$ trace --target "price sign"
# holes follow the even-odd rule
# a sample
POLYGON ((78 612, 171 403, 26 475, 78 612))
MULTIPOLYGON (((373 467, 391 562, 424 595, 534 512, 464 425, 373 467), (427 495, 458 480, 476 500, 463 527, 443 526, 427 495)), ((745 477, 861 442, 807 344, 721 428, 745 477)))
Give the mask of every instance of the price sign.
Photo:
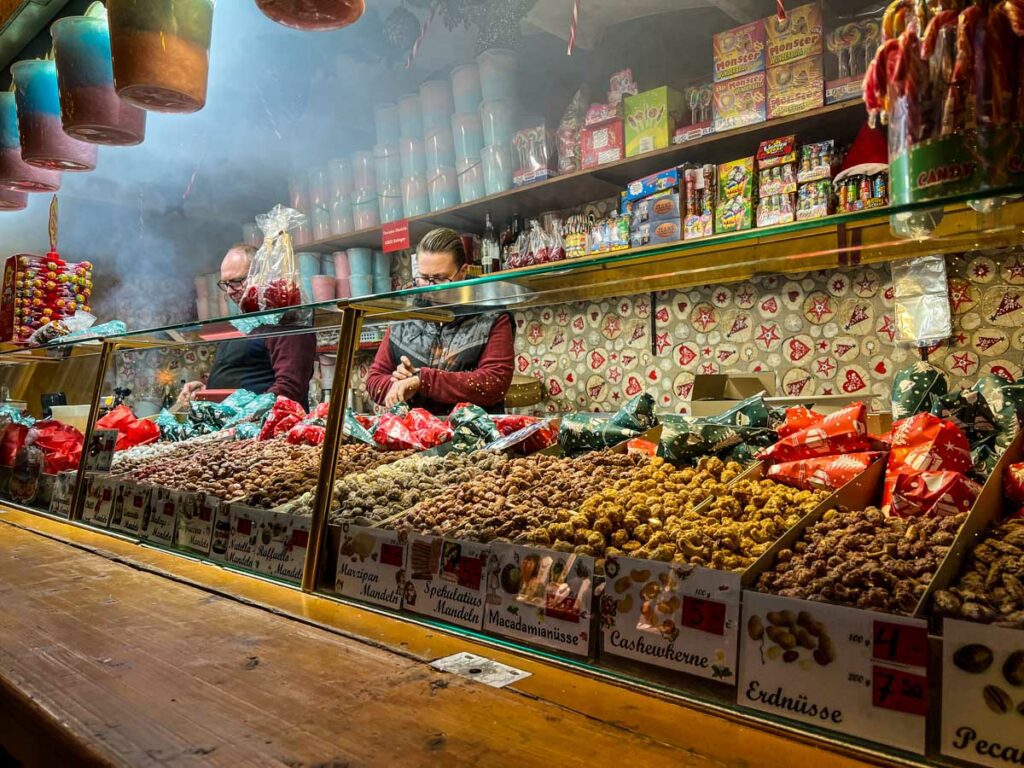
POLYGON ((873 706, 923 717, 927 714, 928 705, 927 700, 928 682, 926 677, 897 669, 875 665, 872 674, 872 702, 873 706))
POLYGON ((335 583, 335 591, 339 594, 396 609, 401 609, 405 586, 404 570, 406 553, 405 546, 405 534, 380 528, 364 527, 342 523, 335 583))
POLYGON ((875 621, 873 626, 872 659, 906 665, 923 667, 927 666, 928 652, 927 628, 909 626, 883 621, 875 621))
POLYGON ((411 244, 408 220, 403 219, 395 222, 385 223, 382 227, 382 249, 384 253, 389 253, 409 249, 411 244))
POLYGON ((484 544, 413 534, 408 539, 406 566, 407 581, 404 591, 404 607, 412 612, 434 617, 453 624, 478 630, 482 628, 484 615, 484 581, 482 577, 482 566, 489 554, 489 548, 484 544))
POLYGON ((726 608, 724 603, 684 595, 683 602, 682 626, 720 636, 725 634, 726 608))

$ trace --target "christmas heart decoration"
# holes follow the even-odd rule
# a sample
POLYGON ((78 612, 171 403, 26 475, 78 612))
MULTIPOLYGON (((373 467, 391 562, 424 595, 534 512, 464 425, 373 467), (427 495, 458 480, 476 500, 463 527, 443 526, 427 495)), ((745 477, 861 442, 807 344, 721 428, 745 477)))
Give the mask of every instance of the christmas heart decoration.
POLYGON ((777 301, 774 297, 770 297, 761 303, 761 307, 762 311, 769 313, 774 313, 778 311, 778 305, 777 301))
POLYGON ((591 312, 590 315, 592 322, 596 322, 599 316, 599 313, 595 312, 591 312))
POLYGON ((607 362, 606 358, 597 351, 592 351, 590 359, 590 364, 591 368, 596 370, 601 367, 607 362))
POLYGON ((793 303, 797 302, 799 298, 799 291, 789 291, 787 295, 790 302, 793 303))
POLYGON ((678 302, 677 304, 677 308, 680 313, 685 313, 686 310, 688 306, 688 302, 678 302))
POLYGON ((566 382, 570 384, 574 383, 574 374, 570 371, 566 376, 565 378, 566 382))
POLYGON ((642 391, 642 387, 636 377, 630 375, 625 392, 627 396, 632 397, 638 394, 642 391))
POLYGON ((657 311, 656 318, 659 322, 665 323, 669 321, 669 314, 667 308, 662 308, 657 311))
POLYGON ((845 380, 842 385, 842 390, 848 394, 860 391, 866 387, 866 385, 863 379, 857 371, 849 370, 846 373, 845 380))
POLYGON ((521 355, 517 357, 517 367, 520 373, 525 372, 529 368, 530 364, 529 360, 521 355))
POLYGON ((563 390, 557 379, 550 379, 547 387, 549 395, 557 397, 563 393, 563 390))
POLYGON ((581 332, 584 328, 584 321, 582 317, 575 317, 572 324, 574 329, 581 332))
POLYGON ((804 358, 812 350, 807 344, 800 340, 794 338, 789 341, 789 356, 791 361, 796 362, 804 358))
POLYGON ((655 382, 658 380, 658 376, 657 371, 652 369, 648 374, 648 378, 653 382, 655 382))
POLYGON ((874 370, 879 374, 884 376, 887 372, 887 368, 884 361, 880 361, 875 367, 874 370))

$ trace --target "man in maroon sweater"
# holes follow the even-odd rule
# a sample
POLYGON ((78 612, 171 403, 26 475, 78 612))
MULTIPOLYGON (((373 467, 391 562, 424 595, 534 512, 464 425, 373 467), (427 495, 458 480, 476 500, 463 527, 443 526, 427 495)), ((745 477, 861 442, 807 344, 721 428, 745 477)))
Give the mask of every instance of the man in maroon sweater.
MULTIPOLYGON (((442 324, 416 320, 394 324, 386 333, 367 378, 367 390, 374 401, 389 407, 404 401, 439 415, 449 413, 454 405, 466 401, 500 413, 513 375, 513 326, 508 313, 490 312, 457 318, 454 322, 442 324)), ((461 280, 465 273, 467 259, 461 239, 454 230, 442 228, 429 232, 417 246, 417 285, 433 285, 461 280)))

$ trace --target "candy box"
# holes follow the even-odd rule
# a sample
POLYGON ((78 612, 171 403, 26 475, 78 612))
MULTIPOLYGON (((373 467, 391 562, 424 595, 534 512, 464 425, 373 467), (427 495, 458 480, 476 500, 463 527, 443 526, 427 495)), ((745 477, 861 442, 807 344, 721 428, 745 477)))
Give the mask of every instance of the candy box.
POLYGON ((804 145, 800 150, 797 180, 800 184, 809 182, 832 178, 839 162, 839 158, 833 139, 804 145))
POLYGON ((677 220, 681 219, 680 196, 679 192, 664 192, 635 202, 632 211, 632 223, 634 227, 639 224, 650 222, 657 222, 669 220, 677 220))
POLYGON ((683 207, 684 240, 697 239, 714 234, 714 213, 715 209, 717 168, 713 165, 708 164, 697 167, 690 167, 683 169, 683 180, 682 191, 684 199, 683 207))
POLYGON ((788 194, 779 194, 761 198, 757 207, 757 227, 763 227, 792 222, 795 220, 796 206, 796 196, 793 192, 788 194))
POLYGON ((624 159, 624 127, 622 118, 618 117, 598 124, 584 127, 580 132, 581 156, 581 164, 584 169, 619 160, 624 159))
POLYGON ((776 13, 765 20, 766 55, 768 68, 789 63, 811 56, 823 54, 823 30, 821 6, 819 2, 812 2, 792 9, 786 8, 785 19, 780 19, 776 13))
POLYGON ((753 218, 754 206, 751 197, 736 196, 728 198, 721 199, 716 208, 715 233, 731 232, 749 229, 753 226, 753 218))
POLYGON ((543 124, 517 131, 513 136, 512 146, 517 164, 517 169, 513 174, 513 185, 517 187, 552 177, 557 174, 557 152, 554 133, 543 124))
POLYGON ((833 205, 832 183, 826 179, 799 186, 798 190, 796 216, 798 221, 817 219, 833 213, 833 205))
POLYGON ((870 62, 874 59, 881 40, 881 18, 859 21, 841 20, 826 34, 824 40, 827 52, 824 65, 825 81, 825 104, 833 104, 843 101, 862 98, 864 77, 870 62))
POLYGON ((682 239, 680 219, 666 221, 643 223, 631 230, 630 241, 630 246, 634 248, 651 245, 676 242, 682 239))
POLYGON ((756 154, 757 168, 763 170, 797 162, 797 142, 795 134, 782 137, 761 141, 756 154))
POLYGON ((822 72, 822 57, 818 55, 767 69, 767 118, 771 119, 794 114, 821 107, 824 102, 824 84, 822 72))
POLYGON ((682 94, 667 85, 632 96, 626 97, 624 101, 624 113, 626 156, 630 157, 647 152, 668 147, 670 140, 683 116, 684 102, 682 94))
POLYGON ((753 197, 754 157, 747 157, 719 165, 718 170, 718 193, 719 201, 734 197, 743 197, 749 199, 753 197))
POLYGON ((736 77, 762 71, 765 67, 765 25, 762 19, 713 35, 713 60, 714 82, 718 83, 736 77))
POLYGON ((765 121, 766 117, 765 73, 761 72, 714 84, 713 91, 714 131, 720 132, 765 121))
POLYGON ((5 261, 4 265, 2 286, 0 286, 0 341, 8 342, 13 340, 15 331, 15 285, 17 277, 17 256, 12 256, 5 261))
POLYGON ((622 198, 624 202, 630 202, 642 199, 663 191, 679 189, 681 178, 679 168, 675 167, 632 181, 628 183, 622 198))

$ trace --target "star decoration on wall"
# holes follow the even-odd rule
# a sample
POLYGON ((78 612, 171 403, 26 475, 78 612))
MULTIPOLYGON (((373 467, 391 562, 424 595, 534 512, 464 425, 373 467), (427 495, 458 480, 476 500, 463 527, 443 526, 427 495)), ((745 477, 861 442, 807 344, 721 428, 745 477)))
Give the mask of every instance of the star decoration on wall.
POLYGON ((812 300, 812 304, 808 311, 809 314, 814 316, 817 322, 821 323, 823 319, 833 314, 830 298, 825 296, 815 296, 812 300))
POLYGON ((977 361, 973 359, 970 353, 966 352, 958 354, 953 353, 953 363, 950 370, 959 370, 965 375, 969 375, 977 365, 977 361))
POLYGON ((758 341, 764 343, 765 349, 769 349, 774 342, 779 341, 781 337, 778 332, 778 326, 775 324, 768 325, 760 324, 760 332, 756 339, 758 341))
POLYGON ((658 354, 663 353, 665 349, 671 346, 671 342, 669 338, 669 334, 667 333, 656 333, 655 344, 658 354))

